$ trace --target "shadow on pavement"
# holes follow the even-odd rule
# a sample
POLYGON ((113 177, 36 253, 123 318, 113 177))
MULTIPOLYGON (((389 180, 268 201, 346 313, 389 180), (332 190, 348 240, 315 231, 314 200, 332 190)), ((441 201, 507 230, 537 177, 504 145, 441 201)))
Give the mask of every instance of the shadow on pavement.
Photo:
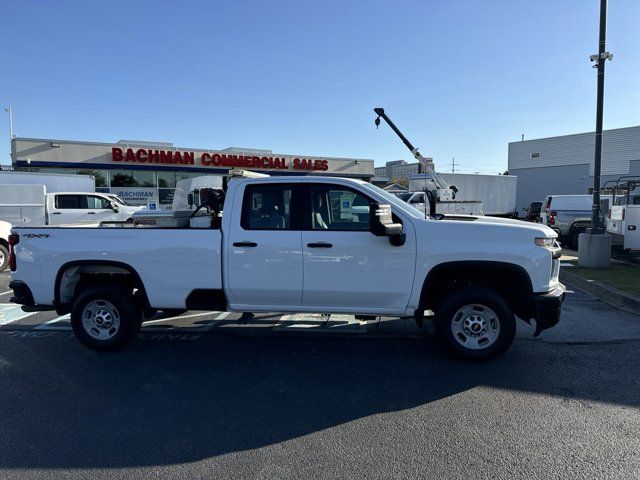
POLYGON ((41 342, 5 339, 0 357, 0 468, 98 468, 180 464, 278 443, 379 413, 420 407, 479 386, 523 391, 638 406, 639 359, 636 355, 618 354, 620 345, 575 346, 547 344, 541 341, 519 340, 505 356, 486 365, 453 361, 434 339, 241 338, 212 335, 190 342, 139 341, 123 353, 99 354, 85 349, 64 333, 47 338, 46 350, 41 342))

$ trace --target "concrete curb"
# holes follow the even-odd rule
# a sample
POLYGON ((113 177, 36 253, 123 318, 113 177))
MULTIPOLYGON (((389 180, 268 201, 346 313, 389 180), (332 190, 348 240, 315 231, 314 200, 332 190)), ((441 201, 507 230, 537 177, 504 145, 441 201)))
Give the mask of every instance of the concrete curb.
POLYGON ((586 279, 565 269, 561 269, 560 276, 562 282, 567 284, 572 287, 583 291, 596 297, 602 301, 621 310, 636 314, 640 313, 640 299, 619 290, 596 281, 586 279))

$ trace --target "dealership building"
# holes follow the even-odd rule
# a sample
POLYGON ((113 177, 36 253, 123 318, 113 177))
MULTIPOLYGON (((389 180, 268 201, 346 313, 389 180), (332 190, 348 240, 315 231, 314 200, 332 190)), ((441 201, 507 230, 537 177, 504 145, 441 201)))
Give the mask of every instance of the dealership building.
POLYGON ((204 175, 225 175, 232 169, 252 170, 273 175, 318 175, 356 178, 368 181, 374 176, 374 161, 370 159, 336 158, 321 156, 278 154, 269 150, 238 148, 219 150, 174 147, 172 143, 143 142, 122 140, 116 143, 100 143, 49 139, 13 138, 11 144, 12 165, 15 170, 90 175, 95 178, 96 191, 117 194, 131 205, 144 205, 154 200, 164 207, 170 207, 177 180, 204 175))
MULTIPOLYGON (((508 143, 508 174, 518 176, 516 203, 518 211, 535 201, 542 201, 546 195, 577 194, 591 194, 593 189, 595 132, 576 134, 508 143)), ((640 126, 623 128, 603 131, 602 150, 602 168, 601 187, 609 187, 620 177, 624 175, 640 176, 640 126)))

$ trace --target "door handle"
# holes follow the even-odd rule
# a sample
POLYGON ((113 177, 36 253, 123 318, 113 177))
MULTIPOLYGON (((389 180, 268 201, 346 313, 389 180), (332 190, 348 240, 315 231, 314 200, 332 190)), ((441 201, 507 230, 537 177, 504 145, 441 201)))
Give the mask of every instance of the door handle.
POLYGON ((94 214, 97 212, 87 212, 87 214, 94 214))
POLYGON ((314 243, 309 243, 308 242, 307 247, 312 248, 332 248, 333 245, 331 243, 323 242, 316 242, 314 243))
POLYGON ((234 241, 233 246, 238 247, 256 247, 257 245, 257 243, 248 241, 244 241, 242 242, 235 242, 234 241))
POLYGON ((53 215, 59 215, 62 213, 60 212, 52 212, 53 215))

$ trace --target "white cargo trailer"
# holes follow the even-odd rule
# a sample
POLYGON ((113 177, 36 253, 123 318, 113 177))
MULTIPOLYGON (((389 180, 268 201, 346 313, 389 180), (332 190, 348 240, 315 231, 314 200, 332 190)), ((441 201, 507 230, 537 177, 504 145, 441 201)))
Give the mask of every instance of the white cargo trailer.
POLYGON ((0 171, 0 185, 6 184, 15 185, 44 185, 47 193, 66 192, 95 192, 95 181, 94 177, 88 175, 70 174, 58 174, 5 171, 0 171))
MULTIPOLYGON (((449 184, 457 187, 456 201, 476 201, 481 203, 485 215, 510 217, 516 213, 516 197, 517 177, 510 175, 490 175, 455 173, 440 173, 441 177, 449 184)), ((410 176, 409 185, 409 192, 424 191, 425 175, 419 174, 410 176)))

